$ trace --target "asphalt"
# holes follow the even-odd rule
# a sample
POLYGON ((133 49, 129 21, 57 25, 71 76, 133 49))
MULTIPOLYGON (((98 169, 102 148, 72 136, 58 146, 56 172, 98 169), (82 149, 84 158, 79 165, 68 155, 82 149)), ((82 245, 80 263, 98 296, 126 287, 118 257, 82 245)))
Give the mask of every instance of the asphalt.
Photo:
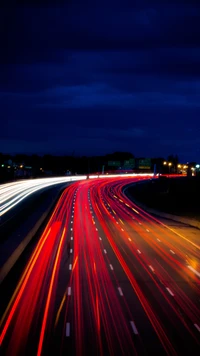
POLYGON ((66 188, 53 211, 45 229, 38 238, 37 244, 28 255, 24 253, 24 273, 13 281, 13 291, 8 293, 8 283, 4 283, 4 301, 2 311, 0 342, 3 355, 101 355, 150 355, 154 354, 165 355, 200 354, 200 310, 199 306, 200 294, 200 248, 198 239, 193 229, 173 226, 148 214, 128 199, 123 192, 124 186, 134 179, 123 178, 115 179, 95 179, 75 183, 66 188))

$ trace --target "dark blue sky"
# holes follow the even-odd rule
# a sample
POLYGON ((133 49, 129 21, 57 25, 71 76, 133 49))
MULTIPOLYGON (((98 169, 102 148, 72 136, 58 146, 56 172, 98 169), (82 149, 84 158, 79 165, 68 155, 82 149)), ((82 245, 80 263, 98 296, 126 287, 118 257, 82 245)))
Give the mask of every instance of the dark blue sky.
POLYGON ((119 150, 131 152, 137 156, 161 156, 166 157, 170 154, 178 154, 181 161, 200 161, 200 7, 199 0, 121 1, 99 1, 99 6, 92 0, 78 0, 58 1, 59 7, 54 6, 55 2, 51 1, 52 6, 47 8, 42 0, 39 7, 29 0, 29 7, 11 6, 0 9, 0 124, 0 152, 15 153, 38 153, 67 154, 73 151, 77 154, 103 154, 119 150))

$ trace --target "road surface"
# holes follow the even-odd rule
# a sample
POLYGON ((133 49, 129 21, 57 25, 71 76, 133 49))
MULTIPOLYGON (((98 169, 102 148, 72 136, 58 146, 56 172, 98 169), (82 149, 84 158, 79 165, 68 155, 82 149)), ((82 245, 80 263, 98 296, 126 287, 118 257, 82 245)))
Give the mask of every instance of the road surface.
POLYGON ((22 201, 31 195, 39 191, 42 191, 49 188, 54 186, 72 181, 83 180, 81 179, 86 179, 86 176, 72 176, 70 177, 56 177, 36 179, 25 180, 17 181, 0 185, 0 219, 10 212, 13 208, 18 206, 22 201))
POLYGON ((11 298, 2 314, 0 329, 0 342, 3 355, 126 355, 199 355, 200 349, 200 261, 199 230, 191 234, 188 229, 186 234, 180 233, 144 212, 128 199, 123 192, 124 186, 135 179, 125 178, 97 179, 77 182, 66 188, 59 200, 52 215, 31 256, 11 298))

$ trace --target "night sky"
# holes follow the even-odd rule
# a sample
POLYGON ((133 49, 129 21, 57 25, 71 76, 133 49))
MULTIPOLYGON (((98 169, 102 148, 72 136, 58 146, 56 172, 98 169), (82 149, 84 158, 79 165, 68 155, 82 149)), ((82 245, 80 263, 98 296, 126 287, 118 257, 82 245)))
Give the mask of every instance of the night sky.
POLYGON ((136 156, 155 157, 178 154, 180 161, 200 161, 200 0, 186 0, 131 1, 101 0, 97 6, 94 0, 72 0, 49 2, 52 6, 41 0, 37 4, 29 1, 29 7, 19 6, 14 8, 11 1, 6 1, 10 8, 0 8, 0 152, 7 153, 70 154, 74 151, 76 155, 99 155, 119 151, 130 151, 136 156), (55 7, 54 3, 61 4, 55 7))

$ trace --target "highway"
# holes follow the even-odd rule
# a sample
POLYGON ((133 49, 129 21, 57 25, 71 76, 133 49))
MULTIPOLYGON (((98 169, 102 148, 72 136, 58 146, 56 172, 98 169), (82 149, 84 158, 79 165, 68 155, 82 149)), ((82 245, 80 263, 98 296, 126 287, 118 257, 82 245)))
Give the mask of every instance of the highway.
POLYGON ((21 202, 26 198, 36 192, 46 188, 52 187, 52 186, 69 182, 73 180, 74 181, 84 179, 86 179, 86 176, 75 176, 71 177, 62 177, 34 179, 18 181, 4 184, 0 186, 0 218, 7 213, 21 202))
POLYGON ((146 213, 127 198, 124 191, 125 185, 143 178, 114 177, 77 181, 66 188, 59 199, 45 229, 39 238, 12 295, 5 308, 1 310, 0 337, 1 351, 3 355, 127 355, 199 355, 200 351, 200 255, 199 230, 188 228, 180 233, 173 228, 146 213))

